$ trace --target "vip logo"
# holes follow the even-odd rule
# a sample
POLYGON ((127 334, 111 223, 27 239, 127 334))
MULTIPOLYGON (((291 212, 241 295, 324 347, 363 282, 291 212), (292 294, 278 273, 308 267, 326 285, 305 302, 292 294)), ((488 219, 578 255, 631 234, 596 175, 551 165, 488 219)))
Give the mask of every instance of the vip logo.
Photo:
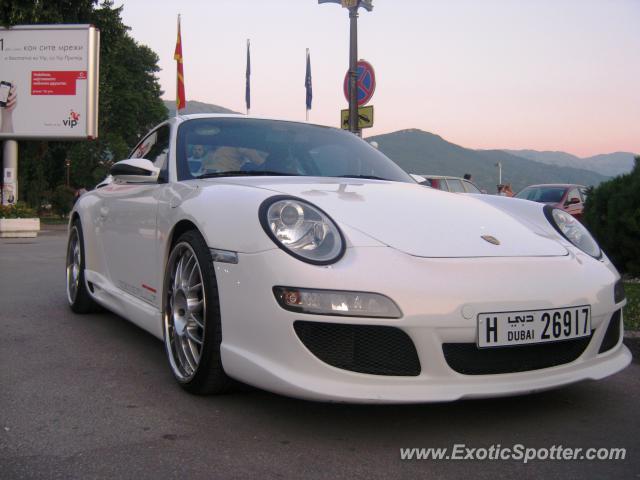
POLYGON ((69 116, 66 120, 63 120, 63 125, 70 127, 68 128, 73 128, 78 125, 79 120, 80 118, 80 114, 71 110, 69 116))

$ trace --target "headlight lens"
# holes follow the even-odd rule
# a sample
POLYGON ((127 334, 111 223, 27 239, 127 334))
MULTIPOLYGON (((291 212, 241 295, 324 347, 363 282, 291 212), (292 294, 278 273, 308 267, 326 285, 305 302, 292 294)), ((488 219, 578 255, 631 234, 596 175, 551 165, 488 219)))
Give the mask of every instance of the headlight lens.
POLYGON ((276 244, 294 257, 312 264, 323 265, 334 263, 340 259, 344 253, 345 243, 341 232, 332 220, 319 208, 301 200, 291 197, 272 197, 264 202, 260 208, 259 217, 264 230, 276 244))
POLYGON ((600 258, 602 253, 600 248, 587 229, 573 216, 561 209, 545 206, 544 211, 547 218, 552 225, 561 235, 578 248, 589 255, 595 258, 600 258))

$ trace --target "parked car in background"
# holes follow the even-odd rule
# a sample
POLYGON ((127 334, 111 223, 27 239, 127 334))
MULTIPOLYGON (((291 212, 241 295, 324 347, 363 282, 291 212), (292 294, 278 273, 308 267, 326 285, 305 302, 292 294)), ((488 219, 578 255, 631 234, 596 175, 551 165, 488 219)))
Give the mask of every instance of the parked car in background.
POLYGON ((527 186, 514 197, 547 204, 561 209, 567 212, 576 218, 582 220, 584 205, 587 195, 587 187, 582 185, 570 184, 542 184, 527 186))
POLYGON ((437 189, 457 193, 487 193, 482 191, 472 182, 459 177, 427 175, 420 174, 419 176, 426 179, 427 183, 419 182, 437 189))

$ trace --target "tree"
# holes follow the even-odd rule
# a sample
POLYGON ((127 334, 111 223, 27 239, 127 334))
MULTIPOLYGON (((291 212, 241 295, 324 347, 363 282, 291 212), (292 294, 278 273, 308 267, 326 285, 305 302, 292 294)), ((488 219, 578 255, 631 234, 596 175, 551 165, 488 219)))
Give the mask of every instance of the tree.
POLYGON ((100 4, 95 0, 4 0, 0 13, 0 21, 3 25, 72 23, 92 24, 99 28, 101 33, 100 52, 99 138, 94 141, 67 142, 20 141, 20 153, 19 178, 21 196, 29 205, 37 207, 59 185, 65 182, 65 163, 68 158, 71 162, 71 185, 77 187, 91 187, 106 176, 111 163, 125 158, 140 136, 154 125, 166 119, 167 111, 161 99, 161 90, 155 73, 159 71, 157 55, 146 46, 138 44, 128 33, 129 28, 123 24, 121 16, 122 7, 114 8, 112 0, 104 0, 100 4))
POLYGON ((634 169, 628 174, 623 175, 601 184, 590 193, 585 206, 585 224, 615 265, 622 271, 633 276, 640 277, 640 156, 636 156, 634 169))
POLYGON ((64 185, 58 185, 52 194, 51 202, 54 210, 63 217, 66 217, 73 207, 74 196, 74 192, 71 188, 64 185))

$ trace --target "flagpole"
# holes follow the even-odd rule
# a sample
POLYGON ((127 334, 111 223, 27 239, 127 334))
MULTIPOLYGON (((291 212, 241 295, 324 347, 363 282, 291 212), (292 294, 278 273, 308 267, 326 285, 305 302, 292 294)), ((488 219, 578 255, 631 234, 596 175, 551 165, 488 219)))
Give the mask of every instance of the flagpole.
MULTIPOLYGON (((305 109, 306 111, 306 122, 309 122, 309 109, 307 104, 305 109)), ((309 61, 309 48, 307 48, 306 51, 306 58, 307 64, 309 61)))
MULTIPOLYGON (((179 12, 177 15, 177 27, 178 35, 181 37, 180 30, 180 19, 181 15, 179 12)), ((179 89, 178 79, 177 77, 176 90, 176 98, 177 100, 179 95, 178 91, 179 89)), ((179 117, 179 108, 176 108, 175 113, 175 117, 179 117)), ((181 42, 181 38, 180 39, 181 42)))
POLYGON ((246 90, 245 94, 246 108, 246 115, 248 116, 250 113, 250 78, 251 74, 250 63, 250 39, 247 39, 247 54, 246 77, 246 90))

